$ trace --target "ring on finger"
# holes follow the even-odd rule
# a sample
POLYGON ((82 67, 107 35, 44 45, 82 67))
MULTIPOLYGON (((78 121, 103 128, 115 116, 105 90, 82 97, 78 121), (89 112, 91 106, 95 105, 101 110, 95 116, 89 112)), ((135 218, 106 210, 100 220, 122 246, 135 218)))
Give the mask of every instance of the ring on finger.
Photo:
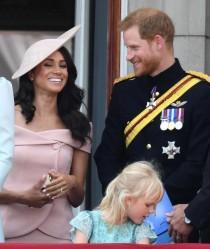
POLYGON ((60 192, 63 192, 63 188, 61 186, 60 192))

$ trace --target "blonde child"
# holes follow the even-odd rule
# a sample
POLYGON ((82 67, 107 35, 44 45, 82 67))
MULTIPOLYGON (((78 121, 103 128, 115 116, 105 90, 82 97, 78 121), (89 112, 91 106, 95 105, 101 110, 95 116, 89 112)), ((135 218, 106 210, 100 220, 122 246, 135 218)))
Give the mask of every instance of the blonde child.
POLYGON ((158 238, 149 225, 143 221, 148 215, 155 212, 156 204, 161 200, 164 191, 163 186, 158 173, 150 163, 141 161, 130 164, 124 168, 122 172, 114 179, 108 185, 105 196, 102 200, 98 208, 92 211, 82 211, 74 218, 69 222, 72 227, 71 232, 71 238, 74 243, 128 243, 147 244, 152 243, 158 238))

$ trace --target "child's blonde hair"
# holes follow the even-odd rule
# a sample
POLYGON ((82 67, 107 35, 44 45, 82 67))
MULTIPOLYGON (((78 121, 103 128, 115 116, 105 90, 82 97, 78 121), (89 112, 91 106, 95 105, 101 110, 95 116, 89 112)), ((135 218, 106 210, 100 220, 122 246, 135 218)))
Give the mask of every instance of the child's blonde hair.
POLYGON ((124 223, 127 219, 125 203, 125 197, 130 196, 136 198, 143 197, 151 199, 156 198, 157 202, 162 198, 164 190, 163 185, 160 179, 159 173, 155 170, 153 165, 151 163, 143 161, 139 161, 131 164, 125 167, 119 175, 110 182, 106 190, 105 196, 98 207, 99 210, 101 210, 103 218, 111 225, 120 224, 124 223))

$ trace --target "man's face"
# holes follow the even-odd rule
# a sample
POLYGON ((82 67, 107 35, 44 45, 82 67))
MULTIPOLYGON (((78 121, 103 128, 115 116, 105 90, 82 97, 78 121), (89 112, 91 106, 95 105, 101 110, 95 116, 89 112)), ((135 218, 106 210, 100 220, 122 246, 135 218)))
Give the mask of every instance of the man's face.
POLYGON ((147 40, 141 38, 137 26, 132 26, 123 32, 123 36, 125 45, 127 48, 127 60, 133 64, 134 71, 136 75, 136 76, 140 76, 147 75, 154 76, 159 73, 160 61, 160 57, 155 39, 151 41, 147 41, 147 40))

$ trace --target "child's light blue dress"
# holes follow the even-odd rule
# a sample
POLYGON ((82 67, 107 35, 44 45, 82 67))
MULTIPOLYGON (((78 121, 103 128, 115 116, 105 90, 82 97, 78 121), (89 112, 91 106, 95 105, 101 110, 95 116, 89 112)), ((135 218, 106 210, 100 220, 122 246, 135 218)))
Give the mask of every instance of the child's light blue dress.
POLYGON ((151 228, 149 224, 145 223, 140 224, 136 224, 131 221, 129 221, 121 225, 116 225, 111 227, 102 219, 100 210, 94 210, 92 211, 82 211, 74 218, 69 222, 72 228, 70 232, 71 234, 71 240, 74 241, 75 233, 77 229, 86 235, 89 243, 135 243, 145 238, 149 239, 150 243, 153 243, 157 239, 157 235, 155 233, 151 228))

